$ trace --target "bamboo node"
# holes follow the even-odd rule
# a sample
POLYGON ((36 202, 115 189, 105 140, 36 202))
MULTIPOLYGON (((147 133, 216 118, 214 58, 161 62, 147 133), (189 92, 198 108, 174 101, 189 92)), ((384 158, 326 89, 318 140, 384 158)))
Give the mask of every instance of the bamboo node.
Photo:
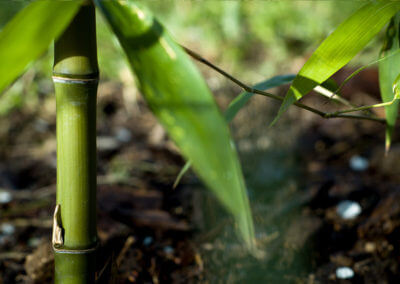
POLYGON ((98 78, 71 78, 65 77, 53 76, 52 78, 54 83, 72 84, 84 84, 82 85, 89 84, 97 84, 99 80, 98 78))
POLYGON ((53 246, 53 249, 55 253, 60 254, 80 255, 86 255, 91 254, 96 252, 100 246, 100 242, 99 241, 95 241, 97 242, 91 246, 93 247, 81 249, 73 249, 65 248, 58 246, 53 246))

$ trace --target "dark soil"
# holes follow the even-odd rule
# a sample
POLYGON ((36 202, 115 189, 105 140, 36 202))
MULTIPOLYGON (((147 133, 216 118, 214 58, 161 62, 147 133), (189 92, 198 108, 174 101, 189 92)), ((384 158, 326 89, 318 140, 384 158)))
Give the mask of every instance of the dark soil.
MULTIPOLYGON (((193 226, 191 221, 192 201, 189 189, 190 177, 184 179, 185 184, 173 189, 171 185, 184 162, 172 144, 168 141, 164 132, 144 105, 139 101, 129 117, 123 105, 122 90, 119 84, 105 83, 99 96, 98 135, 98 231, 101 242, 101 248, 98 255, 98 278, 100 283, 107 283, 111 278, 114 283, 196 283, 201 280, 202 270, 201 259, 191 238, 193 226), (111 87, 112 95, 107 93, 111 87)), ((1 135, 2 147, 0 153, 2 160, 0 167, 0 184, 2 192, 11 194, 11 201, 0 204, 2 230, 0 237, 0 283, 52 283, 53 265, 54 260, 50 243, 53 211, 55 202, 56 163, 55 142, 55 123, 54 110, 49 113, 42 108, 35 111, 17 110, 1 121, 3 128, 1 135)), ((46 102, 54 107, 54 101, 49 97, 46 102)))
MULTIPOLYGON (((140 100, 134 109, 125 109, 122 85, 105 83, 100 87, 98 125, 98 228, 102 246, 97 257, 99 283, 209 283, 207 272, 210 268, 195 237, 202 212, 202 206, 196 197, 198 182, 191 174, 187 175, 176 189, 172 189, 173 181, 184 163, 175 147, 140 100)), ((397 136, 388 157, 384 155, 384 126, 377 123, 339 119, 325 120, 317 118, 308 121, 300 117, 305 128, 296 144, 296 150, 303 166, 302 187, 306 188, 303 194, 305 204, 284 239, 288 246, 299 248, 305 246, 312 250, 312 270, 305 276, 287 282, 292 283, 400 283, 400 147, 397 136), (363 210, 355 219, 345 220, 337 214, 337 204, 344 200, 357 201, 363 210), (361 171, 353 170, 348 161, 355 156, 360 156, 368 160, 368 167, 361 171), (337 279, 336 269, 342 265, 353 269, 355 276, 348 280, 337 279)), ((35 110, 23 109, 15 111, 0 120, 0 182, 1 192, 10 194, 11 200, 0 204, 0 283, 52 283, 53 259, 50 243, 53 210, 55 202, 55 108, 53 98, 42 98, 43 102, 35 110)), ((368 74, 343 91, 345 95, 361 104, 377 101, 376 74, 368 74), (374 82, 365 99, 363 79, 374 82)), ((325 100, 310 99, 304 102, 325 108, 325 100)))

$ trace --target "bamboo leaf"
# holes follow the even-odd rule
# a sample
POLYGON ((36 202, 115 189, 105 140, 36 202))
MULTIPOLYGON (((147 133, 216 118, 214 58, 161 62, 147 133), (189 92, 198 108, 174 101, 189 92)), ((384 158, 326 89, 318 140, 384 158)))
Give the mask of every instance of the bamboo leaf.
MULTIPOLYGON (((239 111, 239 110, 243 108, 249 100, 255 93, 242 92, 233 100, 231 102, 226 110, 224 114, 225 118, 228 123, 231 122, 236 115, 239 111)), ((291 82, 296 76, 288 73, 287 75, 279 75, 271 78, 267 80, 261 82, 253 86, 254 89, 261 90, 267 90, 271 88, 277 87, 291 82)), ((189 159, 182 168, 177 177, 173 185, 173 189, 178 185, 186 172, 190 169, 191 165, 191 161, 189 159)))
POLYGON ((400 1, 380 0, 382 1, 370 1, 347 19, 329 36, 325 39, 304 65, 294 80, 278 112, 271 125, 275 124, 288 107, 308 93, 316 86, 322 83, 345 65, 377 34, 396 12, 400 10, 400 1))
POLYGON ((190 160, 188 160, 181 169, 176 178, 173 185, 174 190, 178 185, 183 177, 190 168, 191 168, 192 164, 190 160))
MULTIPOLYGON (((225 113, 225 118, 227 122, 231 122, 238 112, 239 110, 243 108, 248 101, 255 93, 243 92, 237 96, 229 105, 225 113)), ((285 75, 281 75, 275 76, 269 79, 256 84, 252 88, 259 90, 266 90, 283 85, 287 84, 293 81, 296 75, 289 74, 285 75)))
POLYGON ((0 93, 18 77, 25 69, 30 62, 38 58, 41 54, 45 52, 51 43, 64 29, 72 19, 81 4, 82 0, 67 1, 41 0, 30 4, 16 15, 4 28, 0 33, 0 93))
MULTIPOLYGON (((393 87, 393 83, 400 73, 400 58, 399 47, 400 35, 399 31, 400 19, 400 13, 397 13, 392 19, 386 31, 386 38, 379 58, 384 58, 379 63, 379 80, 381 95, 383 102, 388 102, 393 100, 394 96, 393 87)), ((386 119, 386 141, 385 146, 387 152, 389 150, 396 120, 397 119, 399 103, 396 101, 391 105, 385 107, 386 119)))
POLYGON ((228 128, 208 88, 197 69, 179 45, 174 42, 165 30, 146 9, 131 1, 105 1, 97 0, 96 3, 100 8, 117 36, 127 56, 141 91, 151 109, 166 129, 170 136, 181 150, 186 159, 191 160, 195 172, 214 193, 227 210, 235 217, 241 235, 249 247, 254 247, 254 229, 243 177, 235 148, 230 136, 228 128))

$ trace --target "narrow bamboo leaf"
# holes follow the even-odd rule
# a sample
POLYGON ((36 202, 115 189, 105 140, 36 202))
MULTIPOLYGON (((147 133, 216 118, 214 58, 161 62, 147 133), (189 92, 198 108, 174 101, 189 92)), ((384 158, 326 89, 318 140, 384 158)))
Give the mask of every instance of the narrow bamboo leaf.
POLYGON ((371 1, 353 14, 346 20, 329 36, 325 39, 304 65, 294 80, 276 116, 271 125, 275 123, 288 108, 288 107, 308 93, 316 86, 320 84, 331 76, 345 65, 377 34, 396 12, 400 10, 400 1, 380 0, 382 1, 371 1))
POLYGON ((25 69, 30 62, 38 58, 44 52, 45 52, 51 43, 64 29, 72 19, 81 4, 82 0, 67 1, 41 0, 30 4, 16 15, 4 28, 0 33, 0 93, 18 77, 25 69))
POLYGON ((164 28, 146 9, 131 1, 107 1, 97 0, 96 3, 100 8, 116 34, 127 56, 137 80, 141 91, 150 107, 187 159, 192 161, 192 165, 196 173, 215 194, 220 201, 236 219, 240 233, 248 246, 253 248, 254 242, 254 229, 247 195, 239 161, 225 121, 218 109, 208 88, 197 69, 180 46, 173 41, 164 28))
MULTIPOLYGON (((236 115, 240 109, 242 109, 248 101, 255 93, 243 92, 237 96, 229 105, 225 113, 225 118, 227 122, 231 122, 236 115)), ((252 88, 259 90, 266 90, 283 85, 290 83, 296 76, 288 73, 287 75, 281 75, 273 77, 269 79, 256 84, 252 88)))
POLYGON ((182 168, 179 173, 174 182, 173 186, 174 190, 178 185, 183 177, 190 168, 192 165, 191 161, 189 159, 182 168))
MULTIPOLYGON (((255 93, 242 92, 231 102, 226 110, 224 115, 227 122, 230 123, 239 111, 241 109, 245 106, 248 101, 255 93)), ((296 76, 288 73, 287 75, 279 75, 271 78, 267 80, 261 82, 253 86, 254 89, 261 90, 265 90, 283 85, 291 82, 296 76)), ((177 177, 173 185, 173 189, 178 185, 186 172, 190 169, 191 165, 191 161, 189 159, 182 168, 177 177)))
MULTIPOLYGON (((379 62, 379 79, 381 95, 383 102, 387 102, 392 101, 394 96, 393 87, 393 83, 398 75, 400 74, 400 58, 399 47, 400 35, 399 31, 400 19, 400 13, 397 13, 392 19, 387 29, 384 45, 381 52, 380 57, 387 57, 379 62)), ((386 119, 386 151, 388 151, 390 147, 393 132, 398 113, 399 102, 397 101, 391 105, 385 107, 386 119)))

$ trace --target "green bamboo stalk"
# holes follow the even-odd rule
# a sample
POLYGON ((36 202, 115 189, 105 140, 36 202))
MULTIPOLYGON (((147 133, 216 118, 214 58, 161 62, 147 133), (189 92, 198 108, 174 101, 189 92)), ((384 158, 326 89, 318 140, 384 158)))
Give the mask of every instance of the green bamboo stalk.
POLYGON ((98 73, 95 18, 95 11, 92 4, 88 3, 83 6, 65 31, 55 43, 53 78, 55 86, 57 113, 57 208, 55 215, 55 226, 53 236, 53 245, 55 253, 55 283, 94 283, 95 277, 95 254, 98 243, 96 225, 96 98, 98 82, 98 73))

